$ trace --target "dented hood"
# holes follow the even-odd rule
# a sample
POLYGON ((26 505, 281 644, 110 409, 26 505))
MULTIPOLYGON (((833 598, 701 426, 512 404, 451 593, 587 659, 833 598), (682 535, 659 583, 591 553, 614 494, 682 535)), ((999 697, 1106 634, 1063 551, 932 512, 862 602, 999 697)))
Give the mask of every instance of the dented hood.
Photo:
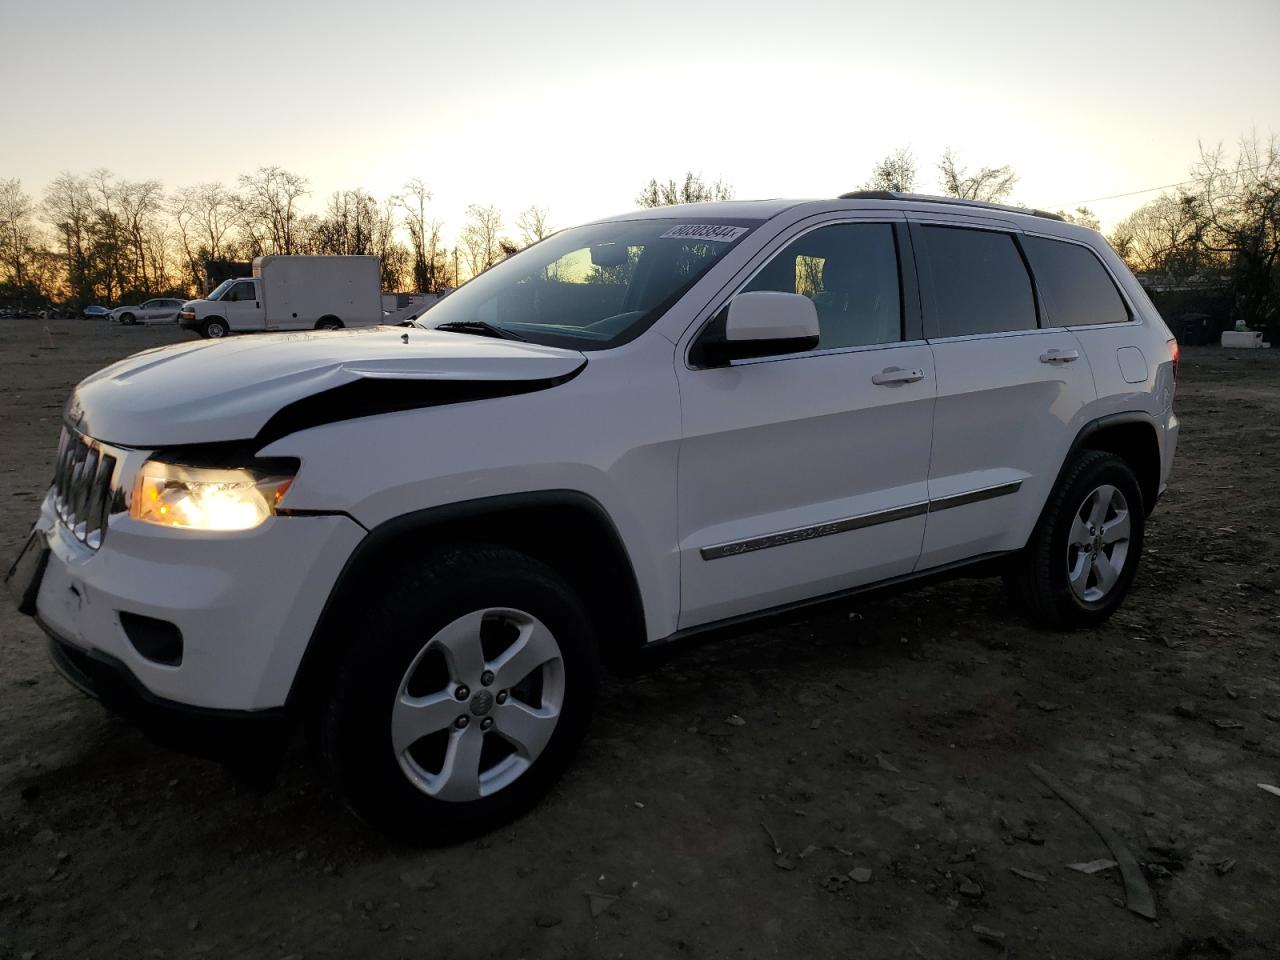
MULTIPOLYGON (((436 387, 461 400, 470 395, 464 384, 472 384, 474 397, 501 395, 503 383, 511 383, 515 394, 574 375, 587 362, 581 352, 508 340, 414 328, 378 327, 355 330, 246 336, 173 345, 139 353, 95 373, 78 385, 67 408, 68 419, 83 433, 110 444, 149 448, 254 438, 279 414, 321 394, 333 398, 334 420, 361 415, 356 408, 343 409, 344 398, 357 393, 367 396, 381 386, 402 395, 419 389, 425 395, 436 387)), ((398 409, 419 404, 401 402, 398 409)))

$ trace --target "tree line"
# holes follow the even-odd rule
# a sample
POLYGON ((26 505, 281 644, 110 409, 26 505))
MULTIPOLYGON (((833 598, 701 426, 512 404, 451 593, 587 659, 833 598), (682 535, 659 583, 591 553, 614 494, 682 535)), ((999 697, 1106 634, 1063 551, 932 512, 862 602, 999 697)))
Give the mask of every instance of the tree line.
MULTIPOLYGON (((498 207, 472 203, 451 244, 445 241, 442 221, 432 213, 432 193, 421 178, 410 179, 398 193, 379 199, 361 188, 333 192, 318 213, 306 208, 311 192, 307 177, 276 167, 263 167, 239 177, 234 187, 213 182, 166 192, 159 180, 128 181, 105 170, 57 176, 37 201, 14 179, 0 179, 0 301, 90 303, 201 290, 205 260, 247 260, 265 254, 366 254, 380 257, 384 289, 437 292, 477 274, 553 232, 547 208, 532 204, 508 223, 498 207)), ((1231 291, 1236 318, 1253 328, 1280 335, 1280 138, 1242 137, 1234 151, 1202 147, 1186 181, 1142 205, 1115 226, 1106 238, 1135 272, 1215 278, 1231 291)), ((937 187, 943 195, 984 202, 1010 202, 1020 177, 1010 165, 970 167, 948 148, 937 161, 937 187)), ((652 178, 633 199, 641 207, 733 199, 735 189, 721 178, 709 183, 690 170, 681 177, 652 178)), ((874 165, 863 189, 915 192, 920 168, 910 148, 899 148, 874 165)), ((1098 230, 1098 217, 1084 205, 1058 213, 1068 220, 1098 230)))
POLYGON ((239 177, 234 187, 216 181, 167 191, 158 180, 130 181, 101 168, 87 174, 61 173, 39 199, 26 192, 18 179, 0 179, 0 301, 20 304, 118 302, 166 294, 188 294, 203 289, 205 261, 244 261, 270 254, 374 255, 380 258, 383 289, 435 293, 477 274, 513 252, 550 234, 549 210, 533 204, 513 218, 510 233, 501 211, 492 205, 471 204, 451 247, 444 239, 442 221, 432 213, 432 193, 421 178, 410 179, 398 193, 380 199, 360 188, 333 192, 318 212, 307 207, 311 183, 302 175, 272 165, 239 177))

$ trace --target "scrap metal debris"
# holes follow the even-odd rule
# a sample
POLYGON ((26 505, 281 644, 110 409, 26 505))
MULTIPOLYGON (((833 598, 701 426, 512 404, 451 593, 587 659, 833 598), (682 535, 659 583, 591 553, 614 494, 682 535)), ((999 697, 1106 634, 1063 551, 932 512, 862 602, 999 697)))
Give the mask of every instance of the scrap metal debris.
POLYGON ((881 770, 891 773, 901 773, 900 769, 887 759, 881 754, 877 753, 875 757, 877 764, 881 770))
POLYGON ((1084 862, 1070 863, 1066 865, 1070 869, 1090 875, 1099 872, 1117 867, 1118 865, 1115 860, 1105 859, 1097 859, 1092 861, 1084 862))
POLYGON ((1280 788, 1270 784, 1259 783, 1258 786, 1265 791, 1274 795, 1280 797, 1280 788))
POLYGON ((997 947, 1003 947, 1006 936, 1005 932, 993 929, 980 924, 974 924, 971 929, 974 934, 982 941, 997 947))
POLYGON ((605 912, 619 899, 617 896, 593 892, 587 892, 586 895, 588 902, 591 918, 596 918, 605 912))
POLYGON ((1011 867, 1010 872, 1025 879, 1037 882, 1048 882, 1048 876, 1036 872, 1015 867, 1011 867))
POLYGON ((1108 824, 1093 813, 1083 798, 1070 789, 1055 776, 1037 764, 1029 763, 1029 770, 1078 813, 1092 828, 1109 848, 1120 869, 1126 891, 1126 905, 1130 911, 1147 919, 1155 920, 1157 916, 1153 894, 1143 875, 1142 870, 1136 859, 1118 835, 1108 824))

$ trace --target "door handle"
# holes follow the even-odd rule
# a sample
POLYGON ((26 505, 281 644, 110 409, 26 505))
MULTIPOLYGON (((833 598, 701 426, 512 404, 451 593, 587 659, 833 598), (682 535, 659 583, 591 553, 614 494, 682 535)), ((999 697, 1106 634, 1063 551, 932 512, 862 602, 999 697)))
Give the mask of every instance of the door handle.
POLYGON ((1068 363, 1079 359, 1080 354, 1076 349, 1065 350, 1061 350, 1054 348, 1040 355, 1039 359, 1041 363, 1053 364, 1068 363))
POLYGON ((893 386, 920 381, 924 378, 924 371, 918 368, 910 369, 904 369, 896 367, 889 367, 871 377, 873 384, 893 386))

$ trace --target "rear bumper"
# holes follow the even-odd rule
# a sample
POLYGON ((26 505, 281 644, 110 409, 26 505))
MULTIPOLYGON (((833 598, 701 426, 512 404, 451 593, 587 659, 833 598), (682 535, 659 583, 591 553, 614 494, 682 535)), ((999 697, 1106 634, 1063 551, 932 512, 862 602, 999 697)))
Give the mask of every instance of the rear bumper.
POLYGON ((36 618, 49 637, 49 657, 61 674, 73 685, 137 727, 151 739, 167 747, 220 760, 241 760, 279 753, 284 749, 293 730, 293 721, 284 708, 260 711, 223 710, 194 707, 161 698, 150 692, 123 662, 101 651, 80 648, 61 637, 45 623, 36 618))

